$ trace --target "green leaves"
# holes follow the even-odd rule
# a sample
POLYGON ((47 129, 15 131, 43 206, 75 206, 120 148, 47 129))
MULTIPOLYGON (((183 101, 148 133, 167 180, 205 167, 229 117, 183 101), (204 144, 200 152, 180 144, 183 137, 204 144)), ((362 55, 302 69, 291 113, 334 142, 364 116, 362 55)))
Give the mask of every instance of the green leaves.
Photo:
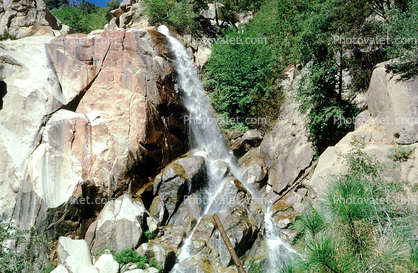
POLYGON ((94 30, 98 29, 102 29, 107 22, 106 15, 106 10, 89 2, 84 2, 80 3, 78 7, 74 7, 66 6, 56 9, 51 10, 51 13, 57 17, 62 23, 71 27, 78 33, 89 33, 94 30))

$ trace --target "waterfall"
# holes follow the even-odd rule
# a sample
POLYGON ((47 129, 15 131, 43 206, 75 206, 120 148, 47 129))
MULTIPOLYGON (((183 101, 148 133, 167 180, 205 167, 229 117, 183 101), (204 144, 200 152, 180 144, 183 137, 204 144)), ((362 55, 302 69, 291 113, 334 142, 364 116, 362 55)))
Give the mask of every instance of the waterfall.
MULTIPOLYGON (((205 195, 208 196, 208 202, 200 216, 202 216, 210 212, 211 204, 215 198, 222 189, 222 179, 213 166, 216 160, 220 160, 224 161, 230 166, 231 172, 236 178, 241 178, 234 157, 227 147, 223 139, 222 134, 217 122, 214 117, 213 112, 200 80, 198 76, 197 69, 193 66, 186 49, 180 41, 171 35, 169 29, 165 26, 159 26, 158 31, 166 36, 170 49, 174 56, 173 64, 178 76, 178 80, 182 95, 184 105, 188 112, 184 117, 183 121, 189 125, 191 141, 190 145, 192 149, 198 150, 193 154, 204 156, 208 166, 208 185, 205 189, 205 195)), ((269 212, 265 219, 265 233, 264 237, 269 248, 268 268, 267 272, 274 272, 282 261, 275 258, 278 255, 282 255, 287 260, 289 253, 294 252, 289 245, 283 242, 277 232, 269 212)), ((189 250, 194 229, 185 241, 178 256, 178 262, 171 272, 179 272, 177 265, 182 261, 190 256, 189 250)), ((253 196, 257 196, 248 186, 247 188, 253 196)), ((196 222, 195 228, 197 228, 200 218, 196 222)))

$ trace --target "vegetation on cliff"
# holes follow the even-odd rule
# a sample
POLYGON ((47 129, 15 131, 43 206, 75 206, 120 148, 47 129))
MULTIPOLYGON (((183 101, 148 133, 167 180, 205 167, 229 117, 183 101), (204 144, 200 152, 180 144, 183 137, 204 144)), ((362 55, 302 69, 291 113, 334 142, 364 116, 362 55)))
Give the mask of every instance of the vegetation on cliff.
MULTIPOLYGON (((354 118, 360 111, 353 102, 353 94, 364 92, 367 89, 374 66, 379 62, 393 58, 400 58, 402 62, 392 68, 396 71, 415 73, 417 65, 417 46, 418 36, 415 16, 418 11, 418 4, 417 0, 388 2, 379 0, 373 1, 357 0, 353 1, 329 0, 308 1, 304 0, 281 0, 279 1, 266 1, 252 21, 238 30, 233 27, 223 35, 227 38, 245 37, 264 38, 268 41, 266 45, 255 44, 249 45, 244 43, 240 44, 216 43, 213 47, 213 52, 206 68, 205 79, 215 107, 222 114, 246 116, 265 115, 255 109, 270 108, 265 102, 270 100, 271 93, 265 90, 273 90, 282 72, 288 66, 307 68, 295 97, 300 101, 300 111, 308 115, 308 125, 311 139, 317 148, 318 155, 328 146, 336 143, 355 125, 334 122, 336 117, 354 118), (248 73, 263 74, 254 83, 248 77, 248 73), (260 73, 256 70, 259 63, 268 64, 260 73), (250 62, 244 58, 248 54, 253 56, 250 62), (253 86, 262 86, 255 93, 253 86), (240 108, 249 103, 253 105, 240 108)), ((277 113, 279 105, 279 99, 273 107, 277 113)))

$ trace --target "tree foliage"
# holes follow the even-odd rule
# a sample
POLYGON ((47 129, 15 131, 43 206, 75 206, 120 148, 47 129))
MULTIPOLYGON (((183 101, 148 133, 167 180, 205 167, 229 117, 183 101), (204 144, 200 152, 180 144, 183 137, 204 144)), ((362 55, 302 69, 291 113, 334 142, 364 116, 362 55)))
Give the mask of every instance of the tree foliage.
POLYGON ((108 22, 111 18, 110 11, 118 7, 119 7, 119 0, 111 0, 106 2, 106 8, 101 7, 97 6, 93 3, 84 0, 73 7, 66 4, 64 5, 58 6, 52 9, 51 13, 57 17, 62 23, 71 27, 78 33, 89 33, 94 30, 103 29, 108 22))

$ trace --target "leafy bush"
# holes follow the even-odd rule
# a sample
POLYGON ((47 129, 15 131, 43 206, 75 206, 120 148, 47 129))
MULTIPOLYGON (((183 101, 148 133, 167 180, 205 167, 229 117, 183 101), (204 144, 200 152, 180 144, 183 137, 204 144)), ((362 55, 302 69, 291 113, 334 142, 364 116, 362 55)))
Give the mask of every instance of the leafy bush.
POLYGON ((59 5, 52 9, 51 13, 57 17, 62 23, 71 27, 78 33, 89 33, 94 30, 103 29, 105 25, 112 17, 110 11, 118 7, 119 7, 120 0, 114 0, 106 1, 106 8, 101 7, 94 4, 90 2, 83 0, 74 7, 66 5, 59 5))
POLYGON ((52 250, 52 241, 36 232, 36 226, 29 230, 20 230, 13 224, 7 221, 4 216, 0 216, 0 240, 1 244, 0 253, 0 272, 7 273, 12 273, 21 272, 25 273, 38 272, 43 272, 48 273, 55 269, 49 265, 47 254, 52 250))
POLYGON ((358 140, 353 140, 351 151, 342 157, 348 168, 347 174, 341 174, 330 178, 328 189, 324 201, 317 201, 316 205, 310 204, 302 215, 298 216, 293 227, 301 232, 296 241, 303 259, 296 264, 295 272, 413 272, 417 271, 416 248, 418 241, 414 234, 417 221, 416 217, 411 217, 413 208, 387 201, 393 199, 395 194, 399 194, 403 184, 396 180, 391 167, 385 165, 362 151, 365 145, 358 140))
POLYGON ((131 249, 125 249, 118 252, 114 255, 116 261, 121 264, 134 263, 136 263, 138 268, 141 269, 146 269, 149 265, 149 267, 153 267, 159 270, 159 272, 162 272, 162 265, 159 261, 158 263, 155 258, 148 259, 147 256, 141 255, 138 254, 135 250, 131 249))
POLYGON ((199 15, 200 10, 207 8, 206 2, 202 0, 186 0, 182 1, 178 0, 144 0, 144 4, 147 6, 146 12, 149 17, 149 22, 151 25, 155 25, 166 22, 170 22, 179 32, 196 33, 201 30, 200 25, 196 19, 199 15))
MULTIPOLYGON (((279 97, 276 91, 272 87, 272 82, 274 74, 273 66, 274 62, 270 52, 270 46, 264 43, 258 44, 246 43, 247 39, 262 38, 251 31, 237 32, 233 30, 228 32, 222 40, 212 46, 212 53, 208 63, 205 68, 205 88, 209 90, 209 95, 216 111, 227 117, 234 118, 238 118, 243 122, 248 118, 264 116, 260 115, 273 108, 277 111, 279 97), (227 43, 221 41, 236 41, 233 43, 227 43)), ((251 127, 251 124, 245 123, 243 124, 251 127)))
POLYGON ((135 250, 131 249, 123 249, 115 254, 115 260, 119 263, 123 264, 128 263, 136 263, 141 261, 142 256, 137 254, 137 253, 135 250))
POLYGON ((148 240, 152 239, 152 232, 149 230, 145 231, 144 233, 148 240))
POLYGON ((407 161, 412 152, 412 149, 408 147, 402 146, 398 146, 393 148, 392 148, 389 150, 388 157, 393 160, 396 161, 407 161))
POLYGON ((146 269, 147 267, 147 257, 145 256, 138 255, 138 260, 137 265, 139 269, 146 269))
POLYGON ((156 268, 160 273, 164 271, 163 270, 162 262, 157 261, 154 257, 150 259, 149 262, 149 266, 152 267, 156 268))
POLYGON ((389 24, 386 24, 386 34, 389 39, 390 44, 386 49, 389 58, 399 58, 400 62, 396 63, 391 66, 395 72, 405 72, 411 75, 417 74, 418 70, 418 46, 417 48, 418 40, 418 22, 416 19, 418 15, 418 0, 404 1, 409 4, 407 10, 394 6, 389 13, 389 24))

